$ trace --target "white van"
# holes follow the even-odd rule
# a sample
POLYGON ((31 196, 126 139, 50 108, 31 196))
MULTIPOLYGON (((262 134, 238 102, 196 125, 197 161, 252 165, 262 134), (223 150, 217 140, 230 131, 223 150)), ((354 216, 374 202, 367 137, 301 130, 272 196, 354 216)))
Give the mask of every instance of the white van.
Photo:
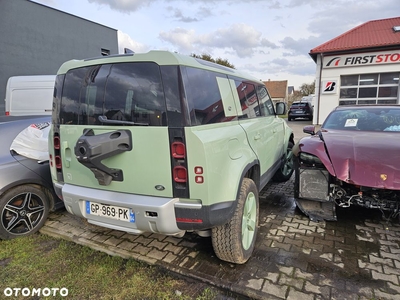
POLYGON ((51 115, 52 111, 52 105, 55 79, 56 75, 34 75, 32 76, 13 76, 8 79, 6 90, 5 107, 5 115, 51 115))

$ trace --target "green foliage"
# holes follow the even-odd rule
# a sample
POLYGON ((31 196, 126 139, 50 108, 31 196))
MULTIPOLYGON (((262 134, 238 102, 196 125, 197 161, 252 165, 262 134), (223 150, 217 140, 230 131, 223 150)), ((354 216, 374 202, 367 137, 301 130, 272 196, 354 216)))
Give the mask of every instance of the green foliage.
POLYGON ((202 55, 192 54, 191 53, 191 57, 202 59, 208 61, 222 65, 230 68, 235 69, 234 65, 232 64, 226 59, 219 58, 215 59, 211 57, 211 55, 203 53, 202 55))
POLYGON ((315 93, 315 81, 310 84, 304 83, 300 86, 300 91, 302 95, 303 96, 307 96, 315 93))
MULTIPOLYGON (((147 265, 132 259, 125 259, 108 255, 74 243, 37 234, 33 236, 4 241, 0 241, 0 296, 6 288, 27 288, 31 289, 58 288, 68 288, 68 297, 62 297, 59 293, 50 299, 175 299, 182 300, 191 299, 212 300, 218 295, 216 290, 204 287, 201 291, 196 288, 197 294, 193 295, 194 283, 189 283, 181 279, 177 279, 156 267, 147 265)), ((12 299, 27 299, 27 297, 20 296, 12 299)))

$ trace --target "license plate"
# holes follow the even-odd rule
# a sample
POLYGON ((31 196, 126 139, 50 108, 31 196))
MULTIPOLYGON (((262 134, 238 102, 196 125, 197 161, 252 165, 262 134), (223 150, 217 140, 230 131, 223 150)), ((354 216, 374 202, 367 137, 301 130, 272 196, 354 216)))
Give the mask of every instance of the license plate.
POLYGON ((294 112, 296 113, 302 113, 302 111, 301 110, 297 110, 297 111, 294 112))
POLYGON ((86 212, 87 214, 99 216, 108 218, 118 220, 134 223, 135 223, 135 214, 133 210, 132 209, 115 206, 109 205, 105 205, 93 202, 87 201, 86 202, 86 212))

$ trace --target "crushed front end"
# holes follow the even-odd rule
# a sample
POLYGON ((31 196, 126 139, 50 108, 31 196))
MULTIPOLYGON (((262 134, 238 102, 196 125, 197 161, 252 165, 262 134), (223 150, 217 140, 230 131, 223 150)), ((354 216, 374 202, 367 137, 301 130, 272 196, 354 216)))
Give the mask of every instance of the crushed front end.
MULTIPOLYGON (((295 175, 294 198, 299 209, 313 221, 337 221, 336 206, 343 208, 347 208, 351 206, 357 206, 367 208, 379 209, 382 213, 383 219, 395 218, 399 218, 400 214, 400 190, 383 186, 383 182, 389 182, 390 178, 385 178, 389 172, 378 171, 379 176, 372 172, 363 171, 365 175, 364 182, 372 182, 371 177, 379 178, 375 180, 376 186, 364 186, 360 180, 354 181, 351 178, 357 178, 355 170, 367 169, 357 161, 348 159, 342 160, 340 164, 334 164, 330 161, 335 154, 330 154, 327 150, 323 138, 314 135, 306 138, 296 145, 293 149, 295 160, 295 175), (347 170, 339 174, 338 170, 347 170)), ((394 172, 391 177, 396 177, 394 172)))

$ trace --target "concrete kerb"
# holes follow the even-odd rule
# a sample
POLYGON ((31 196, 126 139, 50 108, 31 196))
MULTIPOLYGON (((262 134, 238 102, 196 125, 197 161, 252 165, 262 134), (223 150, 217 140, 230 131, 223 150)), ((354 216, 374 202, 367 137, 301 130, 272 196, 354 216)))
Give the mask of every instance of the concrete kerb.
MULTIPOLYGON (((266 294, 257 290, 249 288, 243 289, 243 287, 233 284, 235 283, 228 284, 224 281, 218 278, 210 276, 206 274, 198 272, 196 270, 184 268, 167 263, 160 260, 154 259, 147 256, 141 255, 119 248, 115 246, 107 245, 103 242, 98 242, 69 233, 65 231, 62 232, 52 227, 45 226, 40 229, 40 233, 59 239, 70 241, 83 246, 86 246, 94 250, 102 252, 112 256, 117 256, 126 259, 134 259, 140 262, 157 267, 164 271, 170 272, 181 278, 190 279, 204 283, 230 293, 251 298, 252 299, 266 299, 266 294)), ((280 299, 270 294, 271 299, 280 299)))

